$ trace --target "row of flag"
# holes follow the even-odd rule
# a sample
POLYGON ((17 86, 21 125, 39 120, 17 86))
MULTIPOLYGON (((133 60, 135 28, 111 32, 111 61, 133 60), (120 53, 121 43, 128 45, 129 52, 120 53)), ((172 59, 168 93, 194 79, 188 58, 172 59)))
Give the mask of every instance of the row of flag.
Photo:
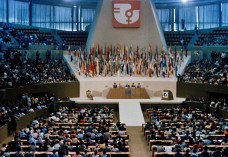
MULTIPOLYGON (((134 74, 138 75, 144 72, 145 73, 151 77, 151 73, 156 73, 157 77, 162 70, 162 76, 172 73, 173 75, 173 69, 177 69, 176 65, 177 66, 180 62, 180 56, 176 49, 172 52, 170 48, 168 52, 161 50, 159 54, 157 46, 154 51, 150 45, 146 49, 145 47, 141 48, 138 46, 134 48, 131 46, 125 46, 121 47, 120 45, 115 46, 111 46, 113 45, 101 47, 99 44, 83 51, 80 47, 79 50, 71 52, 69 48, 69 53, 74 55, 74 61, 78 68, 80 73, 86 74, 92 73, 92 76, 99 75, 103 74, 105 76, 109 74, 112 76, 118 73, 125 75, 127 74, 131 76, 134 74)), ((181 54, 184 52, 182 51, 179 53, 181 54)))

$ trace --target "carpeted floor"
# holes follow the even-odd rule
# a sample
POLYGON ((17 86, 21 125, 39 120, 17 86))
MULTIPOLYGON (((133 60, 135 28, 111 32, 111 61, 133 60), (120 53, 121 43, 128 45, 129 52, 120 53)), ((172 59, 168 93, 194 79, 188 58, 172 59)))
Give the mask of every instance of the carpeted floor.
POLYGON ((151 157, 152 153, 149 149, 149 147, 146 142, 146 140, 144 136, 142 131, 142 127, 140 126, 127 126, 127 132, 129 136, 129 143, 128 143, 129 145, 130 157, 151 157))
POLYGON ((4 141, 0 141, 0 146, 2 146, 4 144, 9 144, 7 143, 13 140, 13 136, 11 136, 7 137, 4 141))
POLYGON ((119 100, 119 111, 120 121, 126 124, 126 126, 140 126, 144 123, 145 123, 143 115, 141 109, 140 102, 138 100, 134 99, 122 99, 124 100, 119 100))

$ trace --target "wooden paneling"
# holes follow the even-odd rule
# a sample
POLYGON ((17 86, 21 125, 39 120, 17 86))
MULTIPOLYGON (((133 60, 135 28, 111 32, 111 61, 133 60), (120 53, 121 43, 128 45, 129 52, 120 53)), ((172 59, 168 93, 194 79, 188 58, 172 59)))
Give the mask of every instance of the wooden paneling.
POLYGON ((79 97, 79 82, 68 82, 64 83, 53 83, 37 85, 26 86, 22 87, 12 88, 0 90, 0 102, 5 101, 11 101, 15 100, 25 93, 39 93, 50 92, 54 93, 57 97, 63 98, 68 97, 79 97))
POLYGON ((187 83, 177 82, 177 97, 190 97, 188 98, 196 97, 200 97, 209 98, 211 93, 226 94, 228 94, 228 86, 224 86, 208 84, 194 83, 187 83))
POLYGON ((111 88, 107 96, 107 99, 148 99, 150 98, 147 92, 146 92, 145 88, 111 88))

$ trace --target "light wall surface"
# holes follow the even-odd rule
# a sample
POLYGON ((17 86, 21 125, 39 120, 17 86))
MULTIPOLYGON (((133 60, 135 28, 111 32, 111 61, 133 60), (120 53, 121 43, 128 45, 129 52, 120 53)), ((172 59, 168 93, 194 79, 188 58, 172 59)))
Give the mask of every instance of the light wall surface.
POLYGON ((142 48, 151 46, 155 50, 157 46, 159 51, 163 50, 167 50, 167 46, 160 23, 158 20, 155 7, 151 0, 141 0, 141 8, 140 12, 141 16, 141 24, 140 28, 113 28, 112 21, 112 0, 101 0, 97 7, 95 19, 91 28, 89 34, 87 41, 87 48, 89 48, 99 44, 100 46, 111 45, 115 46, 118 45, 124 46, 124 45, 128 46, 132 46, 134 49, 138 46, 142 48))

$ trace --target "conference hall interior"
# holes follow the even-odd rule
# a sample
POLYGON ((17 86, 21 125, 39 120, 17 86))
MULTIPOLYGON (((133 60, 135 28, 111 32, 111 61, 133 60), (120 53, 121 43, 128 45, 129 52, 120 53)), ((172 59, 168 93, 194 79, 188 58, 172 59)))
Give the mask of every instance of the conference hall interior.
POLYGON ((0 0, 0 157, 144 157, 228 157, 228 0, 0 0))

